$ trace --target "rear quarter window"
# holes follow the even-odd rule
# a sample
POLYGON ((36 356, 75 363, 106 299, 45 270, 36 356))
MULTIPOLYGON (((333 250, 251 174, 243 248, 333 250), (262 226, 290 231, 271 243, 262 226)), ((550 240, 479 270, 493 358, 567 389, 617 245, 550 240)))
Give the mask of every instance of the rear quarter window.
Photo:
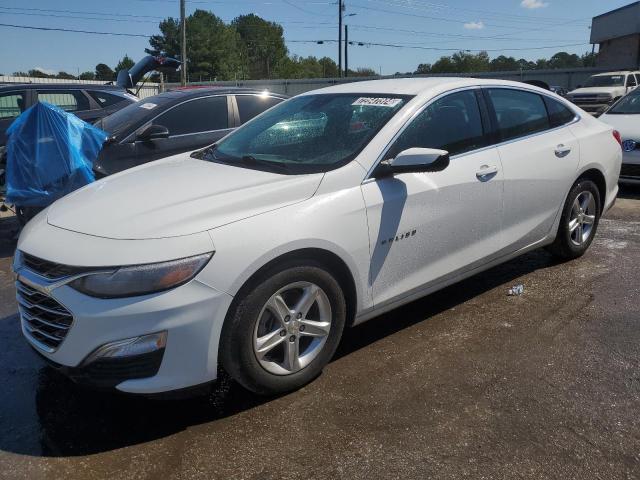
POLYGON ((88 91, 89 95, 99 104, 101 108, 106 108, 121 102, 125 101, 126 99, 120 96, 100 91, 88 91))
POLYGON ((77 112, 89 110, 90 106, 88 98, 79 90, 38 90, 38 101, 49 103, 57 106, 68 112, 77 112))
POLYGON ((550 124, 553 128, 561 126, 571 122, 575 119, 576 115, 571 109, 559 102, 548 97, 544 97, 544 101, 546 105, 548 112, 550 124))
POLYGON ((238 108, 241 125, 268 109, 282 101, 283 100, 272 96, 251 95, 236 95, 236 100, 238 108))

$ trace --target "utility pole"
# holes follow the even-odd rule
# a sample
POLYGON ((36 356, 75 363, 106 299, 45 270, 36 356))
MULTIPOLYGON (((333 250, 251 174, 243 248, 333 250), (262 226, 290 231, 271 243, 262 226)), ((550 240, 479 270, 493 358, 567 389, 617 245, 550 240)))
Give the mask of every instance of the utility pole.
POLYGON ((345 29, 345 38, 344 57, 345 61, 344 76, 348 78, 348 48, 349 44, 348 37, 348 25, 345 24, 344 31, 345 29))
POLYGON ((338 58, 339 76, 342 76, 342 26, 343 4, 343 0, 338 0, 338 6, 339 10, 338 15, 338 58))
POLYGON ((185 8, 186 0, 180 0, 180 7, 181 29, 181 55, 182 59, 181 78, 181 85, 186 87, 187 79, 187 65, 186 42, 186 21, 185 8))

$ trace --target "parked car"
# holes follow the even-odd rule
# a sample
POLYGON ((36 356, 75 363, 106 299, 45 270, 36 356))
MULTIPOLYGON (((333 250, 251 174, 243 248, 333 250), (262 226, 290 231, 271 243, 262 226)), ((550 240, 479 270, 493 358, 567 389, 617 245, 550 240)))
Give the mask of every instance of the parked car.
POLYGON ((561 259, 574 259, 585 253, 594 238, 601 215, 615 202, 622 151, 615 131, 551 92, 516 82, 477 79, 417 78, 355 82, 308 92, 281 103, 209 147, 192 154, 175 155, 96 182, 61 199, 31 221, 21 233, 14 265, 22 330, 31 347, 75 380, 131 393, 150 394, 201 385, 216 379, 219 363, 237 382, 262 395, 297 389, 317 376, 334 354, 345 326, 355 325, 533 249, 545 246, 561 259))
POLYGON ((283 101, 287 96, 255 90, 232 88, 190 88, 175 90, 147 98, 100 120, 96 125, 107 132, 110 136, 94 164, 94 172, 98 178, 144 163, 180 153, 191 151, 214 143, 234 129, 269 108, 283 101))
POLYGON ((640 184, 640 90, 636 89, 626 95, 605 112, 599 119, 619 131, 621 136, 623 155, 620 177, 620 181, 624 183, 629 183, 640 184))
POLYGON ((124 89, 114 85, 64 84, 12 84, 0 86, 0 146, 4 146, 6 142, 6 130, 18 115, 38 101, 48 102, 75 114, 83 120, 92 123, 101 118, 109 115, 129 104, 136 102, 138 99, 124 89))
POLYGON ((559 86, 555 85, 549 86, 549 90, 558 95, 562 97, 566 97, 568 93, 568 90, 564 87, 559 86))
POLYGON ((566 98, 586 111, 597 116, 627 93, 636 88, 640 79, 640 71, 619 71, 598 74, 591 76, 584 85, 568 93, 566 98))

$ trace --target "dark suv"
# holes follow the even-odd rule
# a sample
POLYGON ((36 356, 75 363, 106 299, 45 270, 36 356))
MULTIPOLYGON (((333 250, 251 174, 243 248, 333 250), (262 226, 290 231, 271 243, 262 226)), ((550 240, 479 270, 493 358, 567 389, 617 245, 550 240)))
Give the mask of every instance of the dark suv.
POLYGON ((115 173, 140 164, 177 154, 194 150, 213 144, 231 131, 264 111, 288 98, 283 95, 249 89, 208 87, 179 89, 146 98, 96 122, 96 126, 106 131, 110 135, 94 164, 94 171, 97 178, 115 173))
POLYGON ((83 120, 92 123, 101 118, 109 115, 129 104, 139 100, 122 88, 117 86, 81 84, 11 84, 0 86, 0 148, 6 144, 6 131, 9 126, 18 115, 38 101, 48 102, 76 115, 83 120))

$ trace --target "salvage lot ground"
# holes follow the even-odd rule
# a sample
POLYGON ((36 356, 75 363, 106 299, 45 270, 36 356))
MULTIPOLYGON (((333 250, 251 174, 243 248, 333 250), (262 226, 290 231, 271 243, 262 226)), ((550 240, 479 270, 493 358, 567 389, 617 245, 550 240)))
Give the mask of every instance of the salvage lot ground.
MULTIPOLYGON (((161 402, 82 391, 43 364, 20 337, 10 267, 11 243, 0 245, 0 478, 15 479, 157 478, 258 479, 301 478, 580 478, 640 478, 640 267, 640 190, 624 189, 615 208, 602 220, 596 241, 586 256, 577 261, 557 265, 545 251, 536 251, 348 331, 337 356, 320 378, 300 391, 274 399, 257 399, 230 382, 223 382, 209 398, 186 401, 161 402), (507 287, 522 282, 526 290, 521 297, 506 297, 507 287)), ((0 219, 0 229, 10 222, 0 219)))

